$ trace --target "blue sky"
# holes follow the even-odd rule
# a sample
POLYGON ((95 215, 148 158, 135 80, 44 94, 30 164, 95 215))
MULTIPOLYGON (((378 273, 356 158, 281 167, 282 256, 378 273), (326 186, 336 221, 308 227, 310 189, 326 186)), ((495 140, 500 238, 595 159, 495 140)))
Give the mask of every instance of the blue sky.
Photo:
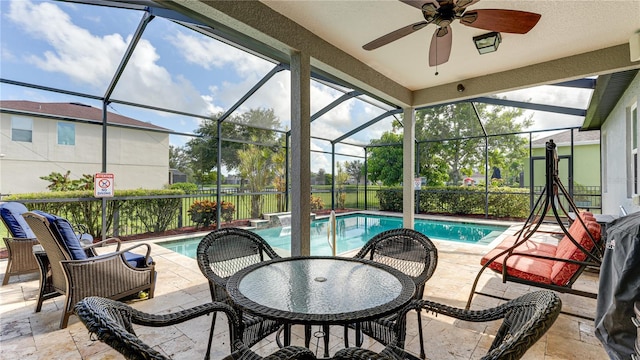
MULTIPOLYGON (((54 1, 0 0, 0 36, 1 54, 0 74, 2 78, 101 96, 105 91, 142 17, 144 12, 54 1)), ((147 27, 111 98, 203 115, 207 115, 228 109, 272 68, 276 65, 162 18, 155 18, 147 27)), ((381 114, 385 110, 354 98, 346 102, 312 123, 312 135, 333 139, 381 114)), ((274 77, 241 108, 241 112, 253 108, 273 108, 281 122, 281 129, 290 129, 290 81, 288 71, 283 71, 274 77)), ((563 88, 547 86, 505 94, 511 99, 583 107, 588 103, 590 92, 568 92, 563 88)), ((111 111, 162 126, 177 132, 192 133, 201 120, 197 118, 137 109, 112 103, 111 111)), ((99 107, 99 102, 64 95, 0 84, 0 98, 4 100, 28 100, 46 102, 80 102, 99 107)), ((340 96, 341 92, 317 82, 312 82, 311 97, 312 114, 340 96)), ((531 114, 536 122, 536 128, 569 126, 580 124, 581 118, 539 112, 531 114)), ((351 142, 365 144, 391 128, 392 118, 388 118, 350 138, 351 142)), ((331 172, 330 159, 327 155, 312 153, 312 172, 322 168, 331 172)), ((362 149, 354 146, 337 146, 336 152, 363 156, 362 149)), ((329 142, 312 140, 312 150, 331 151, 329 142)), ((189 138, 181 136, 171 136, 171 145, 182 146, 189 138)), ((338 156, 337 161, 358 159, 338 156)))

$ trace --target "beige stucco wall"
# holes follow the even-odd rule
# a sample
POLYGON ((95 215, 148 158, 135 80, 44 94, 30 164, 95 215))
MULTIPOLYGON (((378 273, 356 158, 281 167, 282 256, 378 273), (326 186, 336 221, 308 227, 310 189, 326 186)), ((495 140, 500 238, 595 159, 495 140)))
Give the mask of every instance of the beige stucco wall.
MULTIPOLYGON (((84 174, 94 174, 102 170, 102 152, 101 148, 102 126, 80 123, 75 122, 75 145, 57 145, 57 120, 33 117, 32 143, 11 141, 11 120, 14 115, 2 113, 0 117, 0 194, 11 194, 46 191, 47 181, 39 178, 54 172, 64 174, 67 170, 71 171, 70 179, 78 179, 84 174)), ((139 188, 158 189, 168 183, 169 157, 169 134, 113 127, 108 127, 108 135, 107 172, 114 173, 115 178, 114 189, 135 189, 139 188)))
POLYGON ((627 195, 627 184, 632 175, 630 164, 627 155, 627 145, 631 135, 628 128, 627 121, 632 104, 640 104, 640 72, 634 79, 603 124, 601 131, 603 142, 602 150, 603 172, 603 214, 619 214, 621 205, 629 212, 640 211, 639 199, 634 199, 627 195))

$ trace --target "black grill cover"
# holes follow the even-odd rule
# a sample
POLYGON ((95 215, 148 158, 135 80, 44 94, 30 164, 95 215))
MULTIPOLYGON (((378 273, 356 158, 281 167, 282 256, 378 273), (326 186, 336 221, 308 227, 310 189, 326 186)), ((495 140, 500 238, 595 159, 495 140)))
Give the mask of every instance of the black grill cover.
POLYGON ((600 340, 611 359, 620 360, 631 359, 636 339, 636 328, 631 319, 634 315, 634 302, 640 299, 640 211, 617 219, 608 226, 606 232, 606 239, 604 255, 600 271, 599 287, 595 320, 595 335, 600 340))

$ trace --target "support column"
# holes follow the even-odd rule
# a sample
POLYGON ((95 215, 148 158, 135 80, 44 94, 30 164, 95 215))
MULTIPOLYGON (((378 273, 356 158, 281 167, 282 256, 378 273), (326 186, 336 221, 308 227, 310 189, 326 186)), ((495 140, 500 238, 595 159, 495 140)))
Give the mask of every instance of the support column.
POLYGON ((291 169, 291 256, 310 256, 310 197, 311 191, 310 168, 310 56, 305 53, 295 52, 291 56, 290 70, 291 74, 291 155, 292 158, 291 169))
POLYGON ((403 154, 403 227, 412 229, 414 228, 415 208, 415 200, 414 181, 415 175, 414 171, 415 161, 415 108, 404 108, 403 115, 404 115, 403 154))

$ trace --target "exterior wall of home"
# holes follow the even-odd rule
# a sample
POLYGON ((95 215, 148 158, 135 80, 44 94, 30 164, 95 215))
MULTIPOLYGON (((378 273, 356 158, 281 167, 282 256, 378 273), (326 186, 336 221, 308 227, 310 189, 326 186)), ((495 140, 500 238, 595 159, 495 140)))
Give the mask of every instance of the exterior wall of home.
MULTIPOLYGON (((586 186, 600 186, 601 180, 599 175, 600 165, 600 143, 590 143, 580 144, 574 143, 573 168, 574 184, 586 186)), ((536 162, 534 170, 534 184, 539 185, 544 185, 545 181, 545 161, 541 160, 536 162)), ((560 159, 559 170, 559 176, 564 185, 568 187, 568 166, 565 159, 560 159)), ((557 152, 559 156, 571 154, 570 144, 558 144, 557 148, 557 152)), ((532 157, 545 157, 545 148, 532 148, 532 157)), ((525 166, 525 186, 529 185, 529 167, 527 163, 525 166)))
MULTIPOLYGON (((17 115, 2 113, 0 117, 0 190, 0 194, 12 194, 47 191, 48 182, 39 178, 54 172, 64 174, 70 169, 70 179, 78 179, 84 174, 94 174, 102 171, 102 126, 75 122, 75 145, 59 145, 57 137, 57 120, 33 117, 32 143, 13 141, 11 135, 11 118, 17 115)), ((168 183, 167 175, 169 168, 169 134, 113 127, 108 127, 107 172, 114 173, 115 179, 114 188, 117 190, 142 188, 159 189, 168 183)))
POLYGON ((623 206, 629 213, 640 211, 639 199, 628 196, 627 192, 628 180, 632 179, 631 162, 627 155, 629 151, 627 147, 631 137, 627 123, 630 109, 633 104, 640 104, 640 72, 631 83, 601 127, 603 146, 602 145, 603 177, 603 213, 616 215, 620 213, 619 206, 623 206))

